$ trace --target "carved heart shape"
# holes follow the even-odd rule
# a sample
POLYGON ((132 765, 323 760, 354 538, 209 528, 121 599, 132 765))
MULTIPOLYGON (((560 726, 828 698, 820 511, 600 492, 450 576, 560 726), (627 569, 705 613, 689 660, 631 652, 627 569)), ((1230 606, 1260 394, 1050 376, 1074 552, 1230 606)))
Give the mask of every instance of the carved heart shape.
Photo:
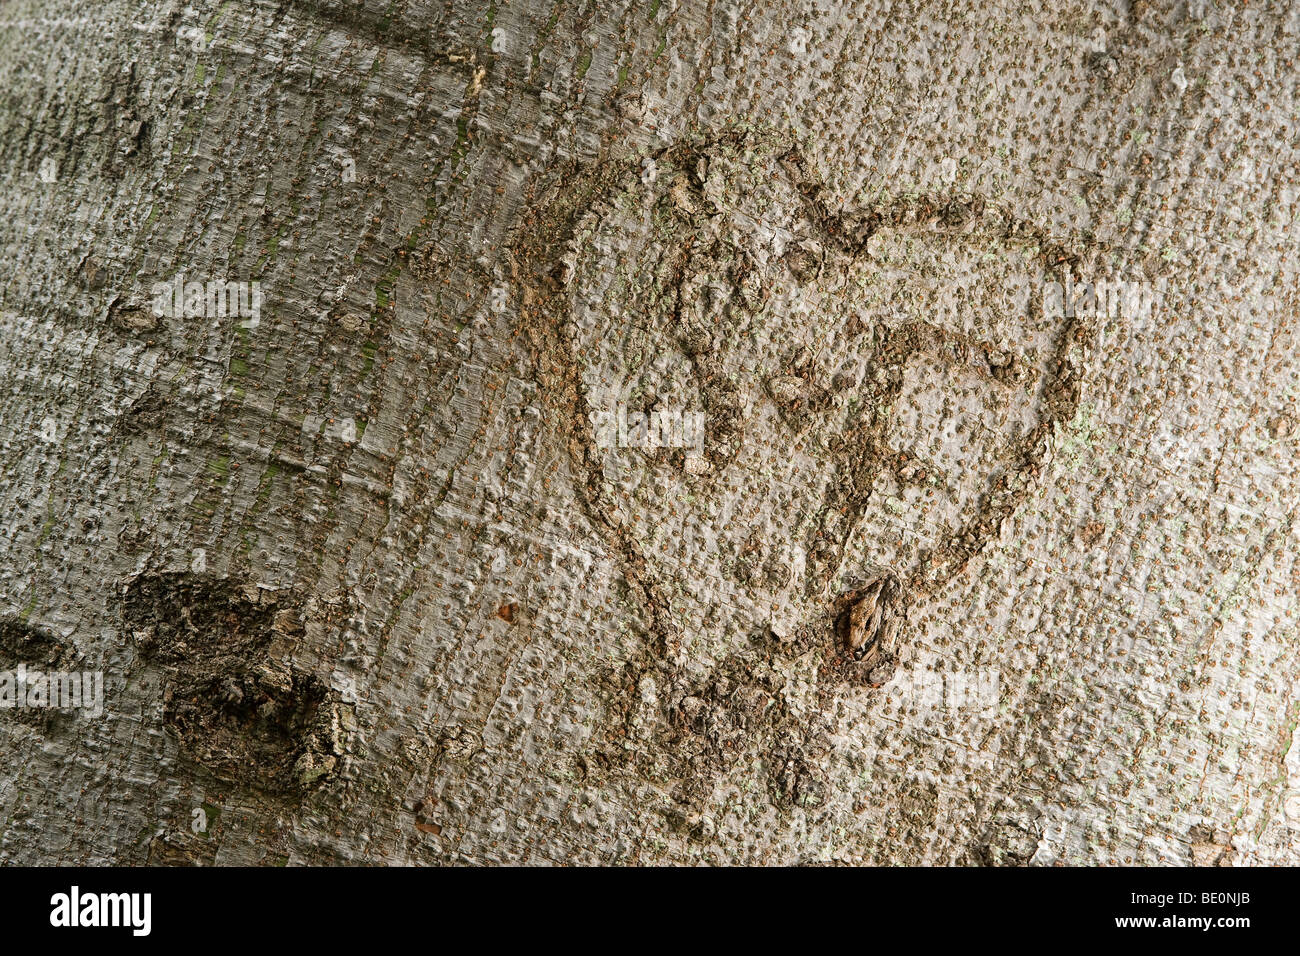
POLYGON ((671 149, 607 175, 578 215, 551 295, 576 374, 577 431, 590 503, 629 554, 629 574, 640 582, 670 643, 680 637, 711 654, 768 626, 780 637, 827 612, 831 599, 888 574, 900 578, 903 592, 928 592, 950 579, 989 541, 1028 494, 1050 451, 1052 427, 1075 415, 1089 334, 1081 319, 1044 316, 1039 294, 1056 267, 1080 256, 1009 214, 970 196, 901 197, 850 214, 829 212, 797 148, 779 136, 745 132, 671 149), (702 435, 678 424, 702 413, 702 435))

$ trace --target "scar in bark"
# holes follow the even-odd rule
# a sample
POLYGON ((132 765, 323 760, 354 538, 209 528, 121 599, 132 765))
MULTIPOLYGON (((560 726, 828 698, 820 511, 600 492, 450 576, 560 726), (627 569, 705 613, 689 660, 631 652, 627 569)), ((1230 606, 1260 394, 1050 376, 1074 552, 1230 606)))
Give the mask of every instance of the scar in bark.
POLYGON ((894 659, 899 629, 906 617, 901 581, 892 573, 884 573, 864 586, 847 592, 836 603, 835 629, 838 640, 854 671, 867 676, 870 683, 877 684, 887 679, 894 659))

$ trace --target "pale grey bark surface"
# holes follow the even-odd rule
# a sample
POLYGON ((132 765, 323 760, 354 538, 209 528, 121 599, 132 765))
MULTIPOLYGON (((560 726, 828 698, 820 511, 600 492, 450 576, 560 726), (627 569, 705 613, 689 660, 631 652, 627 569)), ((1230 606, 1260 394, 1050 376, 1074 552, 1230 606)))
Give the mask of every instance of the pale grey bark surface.
POLYGON ((1295 863, 1300 804, 1297 603, 1296 123, 1300 8, 1284 3, 900 3, 334 0, 212 3, 13 0, 0 7, 0 667, 102 669, 105 714, 0 712, 0 861, 34 863, 1295 863), (606 447, 595 422, 617 407, 704 413, 704 449, 606 447), (176 278, 260 283, 258 316, 157 316, 152 289, 176 278), (1155 289, 1155 308, 1061 317, 1044 300, 1065 274, 1155 289))

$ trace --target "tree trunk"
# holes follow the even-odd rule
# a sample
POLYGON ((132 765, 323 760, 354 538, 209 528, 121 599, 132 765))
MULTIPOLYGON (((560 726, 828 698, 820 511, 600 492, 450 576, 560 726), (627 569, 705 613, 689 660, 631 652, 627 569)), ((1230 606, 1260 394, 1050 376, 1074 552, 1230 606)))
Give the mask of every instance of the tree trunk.
POLYGON ((0 669, 103 672, 103 710, 0 711, 0 861, 35 863, 1293 863, 1300 810, 1296 528, 1296 45, 1300 7, 1170 0, 1036 12, 1016 3, 839 3, 289 0, 273 3, 14 0, 0 9, 3 124, 0 669))

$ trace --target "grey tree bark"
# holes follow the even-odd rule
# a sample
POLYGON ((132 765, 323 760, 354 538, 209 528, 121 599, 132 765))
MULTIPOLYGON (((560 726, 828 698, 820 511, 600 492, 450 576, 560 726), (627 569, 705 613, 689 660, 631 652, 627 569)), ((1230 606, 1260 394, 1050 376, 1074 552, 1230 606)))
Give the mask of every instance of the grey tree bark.
POLYGON ((0 710, 0 861, 34 863, 629 863, 1295 864, 1300 812, 1296 527, 1296 50, 1300 11, 1294 4, 930 2, 515 0, 262 0, 250 3, 123 0, 12 0, 1 7, 0 434, 0 669, 102 670, 105 712, 0 710))

